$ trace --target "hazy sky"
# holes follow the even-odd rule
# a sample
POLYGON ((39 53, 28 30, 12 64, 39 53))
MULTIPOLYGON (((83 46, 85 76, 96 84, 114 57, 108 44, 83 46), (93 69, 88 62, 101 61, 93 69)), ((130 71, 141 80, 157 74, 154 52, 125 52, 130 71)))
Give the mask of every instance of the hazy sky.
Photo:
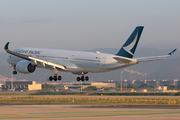
POLYGON ((180 0, 0 0, 0 52, 4 52, 3 48, 7 41, 11 42, 9 48, 14 49, 18 47, 30 47, 51 48, 60 49, 81 50, 85 50, 97 48, 120 48, 124 43, 137 25, 143 25, 145 27, 140 40, 139 47, 171 48, 176 48, 180 49, 180 0))

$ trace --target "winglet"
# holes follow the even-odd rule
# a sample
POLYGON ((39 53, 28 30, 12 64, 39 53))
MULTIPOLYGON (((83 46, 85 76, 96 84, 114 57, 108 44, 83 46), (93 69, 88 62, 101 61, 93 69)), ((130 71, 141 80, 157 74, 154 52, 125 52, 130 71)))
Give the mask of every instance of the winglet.
POLYGON ((177 49, 175 49, 169 53, 168 54, 168 55, 172 55, 177 49))
POLYGON ((6 50, 8 50, 8 47, 10 42, 7 42, 4 48, 6 50))

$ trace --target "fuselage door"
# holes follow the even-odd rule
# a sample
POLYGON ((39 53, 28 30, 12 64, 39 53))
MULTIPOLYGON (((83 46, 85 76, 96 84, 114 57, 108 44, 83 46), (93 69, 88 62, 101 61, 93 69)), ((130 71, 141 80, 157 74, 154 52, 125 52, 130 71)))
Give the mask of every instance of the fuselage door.
POLYGON ((106 57, 102 57, 101 61, 101 65, 104 66, 105 66, 106 57))

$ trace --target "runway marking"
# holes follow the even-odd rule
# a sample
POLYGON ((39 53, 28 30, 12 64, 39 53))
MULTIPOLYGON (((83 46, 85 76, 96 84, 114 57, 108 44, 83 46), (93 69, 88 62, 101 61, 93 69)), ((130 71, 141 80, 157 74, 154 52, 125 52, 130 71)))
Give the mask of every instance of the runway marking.
POLYGON ((0 119, 22 119, 43 118, 64 118, 81 117, 101 117, 120 116, 124 116, 141 115, 150 115, 167 114, 175 114, 180 113, 180 111, 178 110, 132 110, 128 111, 97 111, 81 112, 64 112, 48 113, 28 113, 20 115, 21 114, 0 114, 0 119))

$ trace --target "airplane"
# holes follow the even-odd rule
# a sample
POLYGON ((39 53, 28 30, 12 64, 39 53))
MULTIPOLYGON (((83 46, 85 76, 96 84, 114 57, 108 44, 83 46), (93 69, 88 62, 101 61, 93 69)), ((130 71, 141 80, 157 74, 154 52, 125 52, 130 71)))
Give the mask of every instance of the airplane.
POLYGON ((165 55, 159 56, 143 57, 137 58, 133 58, 134 54, 140 38, 141 34, 143 30, 144 26, 137 26, 134 30, 130 36, 121 48, 117 53, 118 54, 111 54, 96 52, 73 51, 67 50, 51 49, 37 48, 33 48, 25 47, 14 49, 13 51, 9 50, 8 45, 9 47, 9 42, 7 42, 4 48, 7 53, 9 53, 7 60, 8 63, 11 64, 14 69, 13 74, 17 74, 17 72, 26 74, 33 73, 36 69, 37 68, 42 68, 51 70, 54 74, 54 76, 50 76, 49 79, 51 81, 55 80, 54 81, 60 80, 63 78, 61 76, 57 76, 57 72, 61 71, 62 72, 70 72, 74 74, 81 75, 81 77, 77 77, 76 81, 84 81, 84 80, 88 81, 89 77, 84 75, 88 73, 88 72, 93 73, 99 73, 106 72, 119 69, 137 64, 141 62, 160 60, 164 59, 164 58, 172 55, 177 49, 175 49, 171 52, 165 55))

